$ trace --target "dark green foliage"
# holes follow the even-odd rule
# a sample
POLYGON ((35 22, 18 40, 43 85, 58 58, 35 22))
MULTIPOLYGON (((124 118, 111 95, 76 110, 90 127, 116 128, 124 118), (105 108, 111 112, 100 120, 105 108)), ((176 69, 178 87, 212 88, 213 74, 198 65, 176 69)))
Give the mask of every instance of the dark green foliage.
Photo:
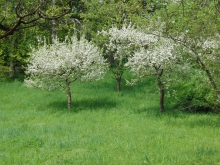
POLYGON ((26 33, 19 33, 19 32, 15 34, 14 35, 4 39, 0 40, 0 79, 9 77, 14 78, 20 77, 20 75, 24 76, 24 72, 26 64, 27 64, 27 60, 29 56, 28 54, 30 50, 29 45, 31 41, 29 40, 31 39, 26 36, 26 33))
POLYGON ((121 1, 116 1, 112 0, 108 1, 104 1, 104 0, 101 2, 97 0, 88 0, 86 1, 85 2, 85 7, 86 9, 83 13, 82 11, 80 16, 83 20, 83 30, 85 34, 86 34, 88 39, 92 38, 95 42, 99 42, 99 38, 97 38, 97 32, 102 30, 106 30, 113 26, 114 25, 118 27, 122 27, 123 23, 130 22, 132 22, 138 24, 145 24, 145 18, 142 16, 144 15, 146 16, 147 9, 143 8, 143 6, 142 1, 133 0, 121 1))
POLYGON ((200 112, 204 113, 213 112, 220 112, 220 104, 218 100, 216 98, 215 93, 212 89, 210 84, 209 81, 207 81, 203 72, 197 72, 195 69, 189 76, 183 77, 178 76, 178 81, 173 82, 171 89, 170 89, 172 92, 170 100, 167 102, 171 102, 177 107, 184 111, 195 113, 200 113, 200 112))

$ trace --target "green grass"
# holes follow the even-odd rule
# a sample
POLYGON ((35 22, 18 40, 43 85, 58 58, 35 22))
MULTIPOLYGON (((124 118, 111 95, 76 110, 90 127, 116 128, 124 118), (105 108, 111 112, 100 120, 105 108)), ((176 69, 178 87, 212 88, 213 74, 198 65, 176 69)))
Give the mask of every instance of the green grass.
POLYGON ((110 164, 117 165, 133 165, 137 164, 166 165, 220 165, 220 116, 215 114, 188 114, 172 109, 172 106, 166 104, 167 109, 167 113, 163 114, 159 113, 158 98, 153 80, 146 80, 133 87, 122 86, 122 93, 116 92, 116 83, 108 77, 103 80, 96 82, 84 84, 76 83, 72 83, 72 102, 73 106, 71 110, 67 110, 67 99, 64 93, 60 91, 49 92, 36 89, 31 89, 26 87, 21 83, 17 81, 13 82, 0 82, 0 164, 5 165, 24 165, 29 164, 33 165, 37 164, 42 165, 80 164, 91 165, 106 165, 110 164))

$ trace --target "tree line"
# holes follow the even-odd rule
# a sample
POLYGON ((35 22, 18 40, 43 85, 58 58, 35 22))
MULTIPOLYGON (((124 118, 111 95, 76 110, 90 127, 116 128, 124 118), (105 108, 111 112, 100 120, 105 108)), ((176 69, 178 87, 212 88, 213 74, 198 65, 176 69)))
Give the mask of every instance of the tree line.
MULTIPOLYGON (((63 75, 66 86, 65 91, 69 92, 69 79, 66 77, 82 76, 76 79, 82 79, 85 71, 91 76, 95 73, 92 69, 98 61, 92 60, 88 60, 95 52, 89 52, 93 49, 87 49, 89 45, 93 45, 97 55, 101 54, 103 58, 102 63, 104 64, 99 63, 100 68, 94 70, 104 69, 101 73, 108 68, 112 73, 113 77, 117 83, 117 91, 121 90, 121 81, 125 70, 129 70, 136 78, 131 80, 127 80, 127 84, 133 84, 145 77, 155 77, 160 95, 160 101, 159 103, 161 112, 165 112, 164 101, 165 94, 175 101, 177 106, 181 107, 185 110, 194 111, 205 110, 218 112, 220 108, 220 82, 219 78, 220 50, 220 12, 220 2, 201 0, 196 1, 184 0, 169 0, 165 1, 143 0, 88 0, 64 1, 54 0, 48 1, 40 0, 31 3, 25 0, 15 1, 6 1, 0 0, 2 12, 0 16, 0 67, 2 77, 8 72, 10 76, 14 76, 17 68, 26 71, 32 80, 43 80, 43 73, 58 78, 54 75, 63 75), (46 59, 53 57, 46 53, 42 53, 43 49, 56 54, 60 46, 70 53, 62 53, 56 63, 62 59, 63 61, 62 65, 58 66, 51 62, 53 65, 51 71, 42 70, 37 74, 35 68, 33 73, 30 69, 42 57, 46 59), (84 49, 86 54, 80 53, 75 55, 69 43, 75 44, 75 49, 84 49), (71 63, 65 62, 63 55, 67 56, 71 59, 70 55, 77 60, 71 63), (86 40, 85 45, 81 48, 76 46, 79 42, 86 40), (80 65, 70 66, 77 61, 81 61, 80 65), (85 67, 83 71, 76 72, 77 68, 81 68, 85 67), (51 73, 55 66, 57 70, 51 73), (45 54, 38 58, 38 54, 45 54), (71 39, 74 35, 75 39, 71 39), (86 56, 83 60, 82 56, 86 56)), ((45 81, 36 81, 38 86, 46 87, 40 83, 45 81)), ((37 68, 42 69, 39 62, 37 68)), ((46 86, 52 88, 53 84, 52 86, 47 84, 46 86)), ((71 94, 68 98, 70 101, 71 94)))

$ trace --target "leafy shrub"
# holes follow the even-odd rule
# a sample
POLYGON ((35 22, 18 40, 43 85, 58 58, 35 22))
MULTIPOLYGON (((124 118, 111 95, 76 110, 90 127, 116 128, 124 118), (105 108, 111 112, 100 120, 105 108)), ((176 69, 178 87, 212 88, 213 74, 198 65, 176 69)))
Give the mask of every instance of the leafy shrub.
POLYGON ((220 112, 220 104, 218 100, 217 99, 215 92, 213 91, 209 81, 206 78, 206 77, 203 72, 193 69, 193 71, 187 75, 182 76, 178 75, 173 75, 175 76, 177 81, 173 82, 171 86, 170 91, 169 90, 172 102, 176 108, 180 108, 182 110, 194 113, 198 113, 205 112, 205 113, 212 112, 220 112))

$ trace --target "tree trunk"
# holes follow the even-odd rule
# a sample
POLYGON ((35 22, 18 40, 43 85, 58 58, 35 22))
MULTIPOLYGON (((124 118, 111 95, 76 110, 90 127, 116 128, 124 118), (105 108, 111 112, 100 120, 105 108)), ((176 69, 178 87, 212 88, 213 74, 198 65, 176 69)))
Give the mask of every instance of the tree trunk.
MULTIPOLYGON (((9 72, 9 77, 14 77, 15 71, 15 67, 13 59, 13 57, 9 57, 12 59, 10 59, 9 72)), ((11 43, 11 47, 10 54, 13 55, 16 50, 14 49, 16 49, 15 46, 15 37, 11 37, 10 41, 11 43)))
POLYGON ((108 60, 111 65, 114 64, 114 60, 115 62, 114 57, 113 53, 112 52, 108 57, 108 60))
POLYGON ((204 63, 203 63, 199 57, 198 55, 197 57, 198 63, 200 64, 202 68, 206 73, 206 75, 207 75, 212 86, 216 94, 219 101, 220 101, 220 91, 219 91, 215 82, 211 73, 206 67, 204 63))
POLYGON ((162 78, 163 70, 164 69, 158 69, 157 67, 156 71, 157 69, 157 75, 158 75, 157 79, 157 83, 160 91, 160 100, 159 105, 160 103, 160 110, 161 112, 165 112, 164 103, 164 98, 165 94, 164 85, 161 79, 162 78))
MULTIPOLYGON (((51 33, 52 40, 53 39, 57 38, 56 37, 56 21, 54 20, 52 20, 51 33)), ((56 0, 52 0, 52 6, 55 10, 56 6, 56 0)))
POLYGON ((217 92, 217 96, 219 101, 220 101, 220 92, 218 90, 217 92))
POLYGON ((9 77, 13 77, 15 72, 15 69, 13 60, 10 60, 9 73, 9 77))
POLYGON ((161 88, 160 86, 160 108, 161 112, 165 112, 164 103, 164 96, 165 96, 163 84, 161 88))
POLYGON ((71 102, 71 96, 70 83, 68 79, 66 79, 66 89, 68 101, 67 103, 68 109, 70 109, 72 104, 71 105, 72 100, 71 102))
POLYGON ((121 88, 121 77, 118 77, 117 80, 117 91, 120 92, 121 88))
POLYGON ((120 61, 116 60, 115 59, 116 65, 116 70, 115 74, 117 75, 115 75, 117 82, 117 91, 120 92, 121 90, 121 80, 123 72, 122 68, 120 66, 120 61))
POLYGON ((220 92, 217 88, 217 86, 212 76, 210 71, 206 69, 207 70, 205 70, 211 84, 216 94, 219 101, 220 101, 220 92))

